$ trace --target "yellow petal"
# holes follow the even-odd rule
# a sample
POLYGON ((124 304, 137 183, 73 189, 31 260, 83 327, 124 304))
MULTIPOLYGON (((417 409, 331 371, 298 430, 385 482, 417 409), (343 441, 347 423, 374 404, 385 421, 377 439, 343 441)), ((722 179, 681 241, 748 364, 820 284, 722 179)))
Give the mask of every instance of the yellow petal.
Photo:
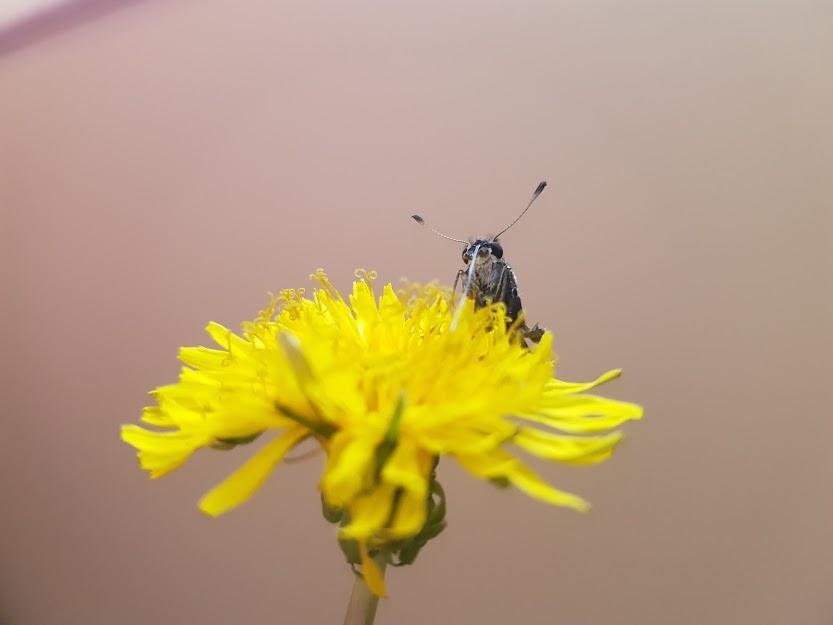
POLYGON ((165 454, 146 452, 138 452, 139 460, 141 468, 149 472, 150 478, 155 479, 164 476, 185 463, 195 450, 183 454, 179 453, 165 454))
POLYGON ((175 422, 166 414, 159 409, 158 405, 153 407, 145 407, 142 413, 141 420, 149 424, 163 427, 168 426, 175 426, 175 422))
POLYGON ((464 468, 479 477, 491 479, 504 478, 529 496, 554 505, 569 507, 581 511, 589 510, 589 504, 578 496, 556 489, 548 484, 517 459, 500 448, 487 453, 471 456, 457 455, 455 456, 464 468))
POLYGON ((342 507, 346 504, 364 488, 368 481, 375 460, 376 440, 366 438, 350 439, 349 435, 340 432, 333 437, 332 445, 329 458, 322 481, 322 490, 329 504, 338 507, 342 507))
POLYGON ((530 453, 540 457, 567 463, 584 465, 597 463, 603 461, 611 455, 613 449, 623 437, 622 433, 617 431, 604 436, 590 437, 581 437, 569 436, 542 431, 534 428, 523 427, 511 441, 530 453))
POLYGON ((208 333, 217 344, 225 350, 235 355, 242 354, 248 354, 252 348, 252 344, 234 333, 220 324, 215 322, 210 322, 205 328, 208 333))
POLYGON ((459 426, 440 422, 433 428, 420 431, 420 443, 426 448, 437 454, 446 453, 472 455, 488 451, 497 447, 503 442, 511 438, 517 430, 517 424, 501 418, 499 419, 484 420, 480 423, 468 423, 463 426, 459 426))
POLYGON ((519 463, 518 459, 501 449, 495 449, 487 452, 475 454, 455 454, 455 457, 462 466, 477 477, 489 479, 505 477, 515 464, 519 463))
POLYGON ((385 526, 390 515, 395 489, 392 485, 381 485, 369 493, 356 498, 351 504, 349 508, 351 523, 342 529, 340 533, 343 538, 365 540, 370 538, 385 526))
POLYGON ((426 453, 418 448, 412 440, 402 438, 382 470, 382 477, 385 482, 400 486, 413 493, 424 498, 428 488, 428 476, 431 466, 431 457, 426 453))
POLYGON ((229 362, 229 354, 224 350, 218 350, 201 347, 181 347, 179 354, 180 360, 189 366, 199 369, 216 369, 221 367, 229 362))
POLYGON ((194 437, 190 434, 181 431, 163 432, 150 431, 136 425, 129 424, 121 426, 121 439, 141 451, 147 451, 165 453, 173 453, 178 451, 187 452, 194 449, 194 437))
POLYGON ((573 433, 594 433, 612 429, 627 421, 640 419, 644 411, 640 405, 588 395, 569 396, 546 398, 534 410, 518 414, 520 418, 543 423, 563 431, 573 433))
POLYGON ((614 369, 606 372, 591 382, 583 383, 576 383, 568 382, 554 378, 547 382, 545 389, 545 393, 550 393, 567 394, 583 392, 605 383, 618 377, 622 374, 622 369, 614 369))
POLYGON ((359 547, 362 563, 362 569, 364 580, 369 590, 377 597, 386 597, 386 592, 383 574, 377 565, 369 555, 366 542, 360 540, 359 547))
POLYGON ((427 502, 426 495, 420 495, 412 492, 404 491, 399 498, 394 520, 389 530, 391 536, 397 539, 404 538, 416 535, 422 528, 425 523, 427 514, 427 502))
POLYGON ((530 469, 519 463, 506 477, 515 486, 530 496, 550 504, 572 508, 584 513, 590 509, 590 504, 580 497, 553 487, 548 484, 530 469))
POLYGON ((168 473, 183 464, 195 450, 209 443, 211 438, 203 434, 194 434, 180 431, 166 432, 159 432, 151 431, 135 425, 123 425, 121 431, 121 439, 137 449, 141 467, 150 472, 151 478, 158 478, 168 473))
POLYGON ((204 496, 199 504, 200 509, 210 516, 215 517, 245 502, 258 490, 275 466, 293 446, 310 434, 305 428, 294 428, 283 433, 261 449, 234 473, 204 496))
POLYGON ((383 293, 379 301, 379 311, 382 318, 387 320, 398 319, 402 318, 405 312, 405 308, 400 300, 397 296, 391 284, 387 284, 384 288, 383 293))
POLYGON ((372 291, 367 283, 362 280, 354 282, 353 292, 349 299, 352 308, 357 318, 366 322, 378 320, 379 315, 374 296, 372 291))

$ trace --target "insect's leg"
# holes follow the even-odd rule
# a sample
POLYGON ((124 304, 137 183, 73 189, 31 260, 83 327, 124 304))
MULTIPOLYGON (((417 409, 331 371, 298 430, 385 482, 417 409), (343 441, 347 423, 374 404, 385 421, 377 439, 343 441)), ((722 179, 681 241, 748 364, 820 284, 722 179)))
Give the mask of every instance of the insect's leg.
POLYGON ((461 278, 466 275, 466 271, 461 269, 462 270, 458 270, 454 283, 452 293, 452 309, 457 300, 457 288, 460 282, 461 278))
POLYGON ((525 338, 535 343, 539 343, 544 334, 545 330, 536 323, 532 328, 528 328, 525 323, 523 327, 524 333, 524 338, 525 338))
POLYGON ((465 272, 466 278, 463 290, 463 298, 456 304, 449 329, 453 332, 456 328, 460 318, 466 298, 470 291, 474 274, 476 262, 479 253, 480 245, 477 243, 471 253, 471 259, 468 270, 465 272))

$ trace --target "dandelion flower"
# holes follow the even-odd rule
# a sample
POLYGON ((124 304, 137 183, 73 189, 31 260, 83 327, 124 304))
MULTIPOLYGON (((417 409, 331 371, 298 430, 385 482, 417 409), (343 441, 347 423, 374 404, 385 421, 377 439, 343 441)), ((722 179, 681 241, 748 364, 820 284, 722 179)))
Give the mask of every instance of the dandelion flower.
POLYGON ((518 452, 573 465, 591 465, 608 458, 623 435, 614 428, 642 415, 640 406, 584 393, 620 375, 615 369, 588 383, 568 383, 553 377, 552 335, 547 332, 533 348, 522 344, 500 305, 477 308, 467 300, 452 331, 450 292, 435 285, 413 285, 399 294, 387 283, 378 299, 372 288, 373 273, 359 272, 348 300, 343 298, 321 270, 312 275, 319 285, 310 298, 301 290, 285 290, 239 335, 214 322, 205 328, 218 347, 182 347, 179 356, 184 365, 178 383, 153 390, 156 406, 146 408, 141 419, 153 429, 128 424, 122 427, 122 439, 137 449, 140 465, 156 479, 181 466, 198 448, 231 448, 263 436, 271 439, 231 475, 202 498, 199 509, 211 516, 218 516, 248 500, 293 447, 310 438, 327 456, 319 486, 326 517, 341 524, 340 540, 357 551, 351 562, 361 562, 366 582, 375 595, 384 595, 383 579, 370 554, 387 549, 402 563, 411 562, 422 545, 442 530, 445 502, 434 472, 440 457, 450 456, 473 476, 516 488, 537 500, 582 511, 589 509, 584 499, 551 486, 524 463, 518 452))

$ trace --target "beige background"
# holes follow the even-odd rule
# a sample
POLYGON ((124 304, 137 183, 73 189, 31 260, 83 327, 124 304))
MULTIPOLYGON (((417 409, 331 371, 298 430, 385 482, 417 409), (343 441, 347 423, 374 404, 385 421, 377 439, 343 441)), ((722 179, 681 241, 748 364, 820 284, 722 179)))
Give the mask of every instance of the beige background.
POLYGON ((0 59, 0 210, 2 214, 2 452, 0 456, 0 621, 3 625, 340 623, 352 580, 329 527, 319 516, 316 488, 321 459, 281 469, 253 502, 217 521, 201 517, 194 505, 201 494, 242 462, 248 451, 204 453, 167 479, 151 483, 118 437, 118 425, 136 420, 150 388, 176 379, 178 345, 204 343, 202 328, 210 318, 236 327, 264 305, 266 291, 307 284, 307 274, 321 265, 345 288, 355 266, 376 268, 384 280, 452 278, 460 261, 460 246, 431 237, 408 221, 419 210, 437 227, 459 236, 491 233, 512 219, 540 178, 552 183, 540 202, 504 240, 531 317, 555 330, 562 377, 583 379, 618 365, 627 373, 605 393, 645 403, 646 420, 628 427, 628 439, 610 463, 590 470, 546 466, 545 476, 596 504, 589 517, 551 508, 471 480, 448 461, 440 472, 450 496, 449 528, 410 568, 393 571, 378 623, 671 624, 833 624, 833 472, 830 355, 833 344, 833 72, 833 6, 828 2, 460 2, 360 2, 186 1, 141 3, 6 51, 0 59))

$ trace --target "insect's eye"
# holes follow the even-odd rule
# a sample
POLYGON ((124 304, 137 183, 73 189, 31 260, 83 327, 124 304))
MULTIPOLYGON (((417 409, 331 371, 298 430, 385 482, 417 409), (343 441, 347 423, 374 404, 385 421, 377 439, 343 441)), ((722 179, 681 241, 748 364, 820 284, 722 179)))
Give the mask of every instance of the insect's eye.
POLYGON ((501 245, 497 242, 493 242, 490 246, 493 255, 498 259, 502 258, 503 254, 503 250, 501 245))
POLYGON ((469 248, 467 248, 463 250, 462 257, 463 261, 467 264, 471 261, 471 256, 469 252, 469 248))

